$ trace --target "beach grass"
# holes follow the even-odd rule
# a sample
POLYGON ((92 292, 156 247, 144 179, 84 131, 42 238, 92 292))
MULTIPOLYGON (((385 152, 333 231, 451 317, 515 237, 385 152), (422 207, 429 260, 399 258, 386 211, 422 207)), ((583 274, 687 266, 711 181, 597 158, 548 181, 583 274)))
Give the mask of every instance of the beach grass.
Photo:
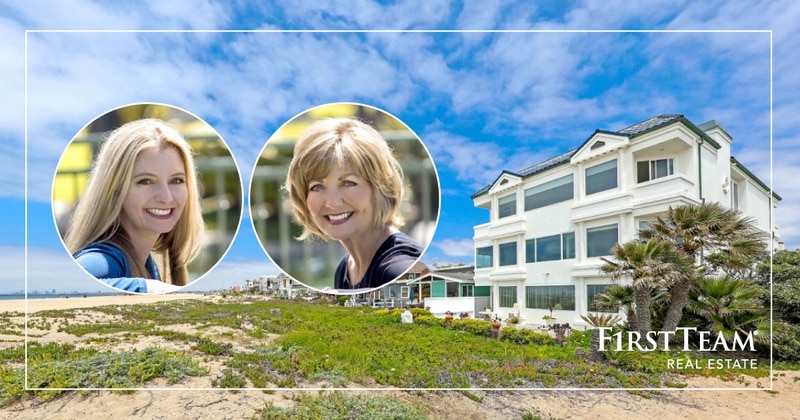
POLYGON ((341 392, 334 392, 321 395, 314 395, 304 394, 298 397, 295 405, 289 408, 280 408, 269 405, 259 412, 252 418, 264 420, 315 419, 388 420, 397 419, 404 419, 411 420, 428 418, 428 414, 425 410, 393 397, 380 397, 364 395, 354 395, 341 392))
MULTIPOLYGON (((455 320, 449 325, 420 311, 414 324, 401 324, 399 311, 353 308, 301 301, 241 297, 213 301, 193 299, 144 304, 115 305, 36 313, 28 325, 37 325, 37 334, 47 334, 47 329, 75 337, 75 344, 32 342, 28 348, 28 392, 24 382, 24 347, 20 346, 0 350, 0 404, 7 404, 22 397, 26 392, 44 400, 59 394, 57 389, 138 388, 159 377, 180 388, 190 377, 206 378, 206 386, 232 390, 243 388, 323 388, 484 389, 507 388, 660 388, 685 386, 679 375, 667 368, 666 359, 684 356, 679 352, 634 352, 608 353, 609 361, 595 364, 575 355, 578 346, 588 350, 590 334, 576 330, 561 343, 544 333, 505 327, 498 339, 492 339, 490 322, 479 320, 455 320), (135 344, 146 338, 157 339, 158 343, 139 350, 118 351, 120 343, 135 344), (211 372, 209 361, 221 366, 211 372)), ((743 375, 768 377, 768 363, 762 363, 757 370, 694 370, 692 374, 733 378, 743 375)), ((7 315, 9 331, 22 331, 7 315)), ((358 401, 339 401, 333 404, 362 404, 358 401)), ((341 398, 333 392, 320 398, 341 398)), ((310 399, 303 404, 322 404, 310 399)), ((702 359, 714 355, 691 355, 702 359)))

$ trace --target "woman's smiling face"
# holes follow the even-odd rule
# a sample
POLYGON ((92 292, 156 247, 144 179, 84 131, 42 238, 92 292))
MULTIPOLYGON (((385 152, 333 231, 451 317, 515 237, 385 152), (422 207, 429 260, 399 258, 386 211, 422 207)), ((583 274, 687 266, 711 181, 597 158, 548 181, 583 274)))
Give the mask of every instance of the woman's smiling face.
POLYGON ((368 181, 357 174, 351 168, 334 165, 325 178, 311 181, 309 185, 306 200, 309 211, 318 227, 331 238, 336 240, 357 239, 367 232, 373 231, 375 227, 373 223, 373 190, 368 181))
POLYGON ((154 236, 171 231, 180 218, 187 199, 186 172, 181 156, 175 148, 168 146, 164 148, 144 150, 135 159, 131 183, 124 199, 120 219, 123 227, 132 240, 137 237, 154 236))

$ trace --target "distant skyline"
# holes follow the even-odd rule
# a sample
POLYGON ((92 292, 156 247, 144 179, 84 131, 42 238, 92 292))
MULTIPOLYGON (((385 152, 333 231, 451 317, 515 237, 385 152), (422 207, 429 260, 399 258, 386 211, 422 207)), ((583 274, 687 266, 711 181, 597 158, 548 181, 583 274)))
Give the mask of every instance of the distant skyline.
MULTIPOLYGON (((725 1, 633 4, 617 11, 587 2, 530 7, 529 2, 423 2, 414 7, 362 2, 359 14, 350 14, 345 6, 263 5, 247 7, 212 3, 174 2, 169 9, 141 6, 131 10, 86 0, 73 7, 54 5, 49 16, 20 0, 0 7, 7 62, 0 70, 7 91, 0 118, 0 203, 3 213, 0 246, 0 294, 24 288, 26 206, 28 289, 96 291, 99 284, 80 270, 66 253, 55 230, 49 201, 55 167, 66 145, 82 126, 109 109, 136 102, 161 102, 188 110, 211 124, 228 144, 241 171, 246 195, 253 166, 264 143, 280 125, 309 108, 325 103, 348 101, 375 106, 399 118, 419 135, 434 159, 442 187, 442 206, 437 233, 422 259, 426 264, 473 263, 472 226, 488 222, 488 213, 473 206, 470 196, 506 170, 516 171, 577 147, 597 130, 617 130, 661 113, 680 113, 696 124, 716 119, 733 137, 732 154, 783 198, 775 215, 780 234, 788 249, 800 248, 800 187, 792 175, 800 169, 798 108, 800 81, 796 76, 799 6, 791 1, 729 5, 725 1), (525 29, 543 32, 350 32, 346 29, 525 29), (239 29, 336 29, 344 32, 202 32, 239 29), (114 31, 120 29, 179 29, 191 32, 114 31), (595 29, 658 30, 654 32, 588 32, 595 29)), ((243 284, 245 280, 280 272, 259 247, 246 209, 237 237, 230 251, 217 267, 188 290, 213 290, 243 284)))

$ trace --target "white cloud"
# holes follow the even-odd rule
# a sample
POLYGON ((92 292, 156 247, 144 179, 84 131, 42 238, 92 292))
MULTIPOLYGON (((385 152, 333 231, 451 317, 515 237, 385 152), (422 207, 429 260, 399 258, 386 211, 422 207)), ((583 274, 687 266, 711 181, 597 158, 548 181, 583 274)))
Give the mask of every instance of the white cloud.
MULTIPOLYGON (((764 111, 769 99, 763 63, 765 34, 650 35, 588 34, 188 34, 29 34, 30 168, 32 198, 47 201, 55 164, 69 137, 96 115, 124 103, 157 100, 183 107, 216 124, 244 168, 252 168, 252 161, 271 132, 295 114, 324 101, 352 100, 370 102, 396 114, 404 113, 449 123, 428 127, 438 165, 446 165, 466 186, 478 188, 493 180, 504 169, 515 170, 553 156, 584 141, 595 128, 615 129, 661 112, 682 112, 698 123, 715 118, 734 134, 734 154, 741 160, 769 134, 764 111), (463 131, 464 122, 475 129, 463 131)), ((427 1, 381 6, 374 2, 313 4, 292 2, 245 7, 211 2, 148 2, 127 8, 87 0, 45 5, 20 0, 11 2, 0 30, 6 60, 0 66, 8 99, 0 109, 0 180, 5 186, 0 195, 22 195, 23 29, 156 29, 209 29, 241 26, 240 17, 267 27, 340 28, 432 28, 449 26, 480 28, 567 28, 774 29, 775 54, 775 149, 792 150, 798 125, 796 112, 800 87, 794 41, 799 31, 800 5, 793 1, 715 2, 650 2, 640 5, 622 1, 578 3, 562 17, 548 17, 545 4, 535 8, 526 3, 464 2, 462 7, 427 1)), ((781 207, 793 208, 793 187, 776 178, 776 190, 785 197, 781 207)), ((799 230, 794 219, 778 208, 782 233, 799 230)), ((795 173, 799 164, 776 154, 776 165, 795 173)), ((746 165, 766 182, 762 160, 746 165)))
POLYGON ((462 239, 460 240, 448 239, 434 242, 433 245, 439 248, 442 253, 449 257, 470 257, 474 255, 474 245, 472 239, 462 239))

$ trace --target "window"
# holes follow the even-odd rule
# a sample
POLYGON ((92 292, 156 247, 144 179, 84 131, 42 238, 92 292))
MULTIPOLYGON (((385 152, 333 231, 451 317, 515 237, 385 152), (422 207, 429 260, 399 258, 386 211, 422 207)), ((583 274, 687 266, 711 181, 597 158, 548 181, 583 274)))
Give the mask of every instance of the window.
POLYGON ((514 242, 505 243, 499 245, 499 266, 516 265, 517 263, 517 245, 516 241, 514 242))
POLYGON ((674 173, 674 162, 673 158, 668 158, 664 159, 652 160, 637 161, 637 183, 641 183, 671 175, 674 173))
POLYGON ((481 247, 476 250, 476 267, 480 268, 493 267, 493 248, 490 246, 486 247, 481 247))
POLYGON ((618 241, 618 228, 617 224, 608 225, 587 229, 586 233, 587 241, 587 257, 594 257, 610 255, 610 250, 618 241))
POLYGON ((512 194, 502 197, 498 200, 498 218, 502 218, 510 216, 516 214, 516 194, 512 194))
POLYGON ((739 195, 739 184, 733 181, 732 186, 732 210, 735 211, 739 211, 740 202, 739 195))
POLYGON ((459 283, 453 282, 446 282, 446 296, 449 297, 458 297, 459 285, 459 283))
POLYGON ((526 240, 525 245, 525 262, 530 263, 575 258, 575 236, 574 232, 566 232, 566 233, 526 240))
POLYGON ((525 245, 526 258, 525 263, 532 263, 536 262, 536 239, 527 239, 525 245))
POLYGON ((588 284, 587 287, 587 310, 590 312, 609 312, 614 313, 618 311, 611 308, 599 308, 596 304, 595 300, 596 296, 605 293, 607 288, 614 286, 611 284, 588 284))
POLYGON ((603 191, 617 187, 617 159, 612 160, 587 168, 585 172, 586 195, 588 195, 603 191))
POLYGON ((546 261, 559 260, 561 256, 561 234, 537 238, 536 241, 536 254, 537 262, 546 261))
POLYGON ((526 189, 524 193, 524 205, 526 211, 546 206, 552 204, 573 199, 573 174, 536 186, 526 189))
POLYGON ((464 297, 473 297, 474 295, 474 285, 468 284, 466 285, 461 285, 461 296, 464 297))
POLYGON ((400 297, 403 299, 409 299, 410 295, 410 287, 408 286, 401 286, 400 291, 400 297))
POLYGON ((574 232, 567 232, 562 235, 562 259, 574 259, 576 254, 575 251, 575 236, 574 232))
POLYGON ((526 308, 539 309, 547 309, 558 306, 561 310, 575 310, 575 287, 571 286, 526 286, 526 308))
POLYGON ((517 286, 501 286, 498 288, 499 296, 499 306, 511 308, 517 301, 517 286))

